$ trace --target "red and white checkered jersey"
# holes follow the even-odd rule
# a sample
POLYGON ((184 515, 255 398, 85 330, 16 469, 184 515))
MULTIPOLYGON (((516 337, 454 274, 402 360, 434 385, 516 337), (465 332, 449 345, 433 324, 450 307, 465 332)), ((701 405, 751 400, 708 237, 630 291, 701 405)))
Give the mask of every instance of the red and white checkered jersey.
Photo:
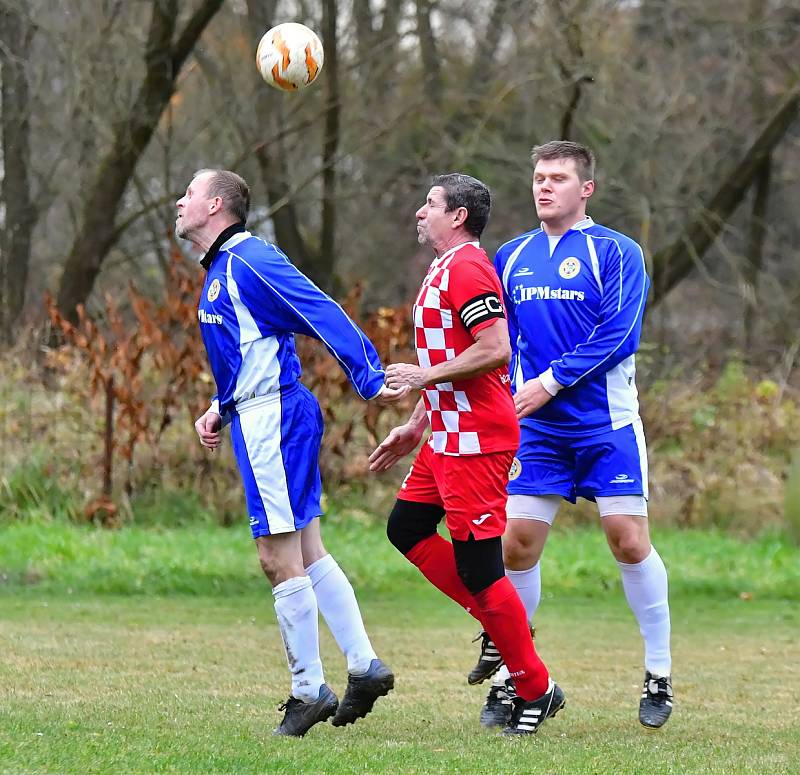
MULTIPOLYGON (((418 362, 423 369, 455 358, 475 342, 474 334, 505 317, 499 280, 486 254, 475 241, 456 246, 433 261, 419 291, 413 311, 418 362)), ((438 384, 421 391, 432 432, 430 442, 434 452, 452 455, 468 455, 516 450, 519 443, 519 426, 510 389, 510 380, 507 368, 502 367, 475 378, 438 384)))

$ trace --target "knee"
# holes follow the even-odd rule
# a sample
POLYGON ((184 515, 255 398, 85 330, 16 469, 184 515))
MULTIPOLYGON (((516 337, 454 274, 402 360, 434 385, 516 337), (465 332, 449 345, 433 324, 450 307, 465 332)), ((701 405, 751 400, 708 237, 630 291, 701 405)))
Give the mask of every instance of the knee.
POLYGON ((397 500, 387 522, 387 536, 392 545, 405 555, 419 542, 436 533, 437 526, 444 514, 444 510, 436 505, 397 500))
POLYGON ((259 561, 262 571, 272 586, 274 587, 283 580, 282 568, 276 557, 271 553, 263 551, 259 551, 259 561))
POLYGON ((620 562, 628 564, 637 564, 645 560, 650 551, 650 544, 647 536, 634 529, 624 529, 608 535, 610 548, 616 559, 620 562))
POLYGON ((453 545, 457 572, 463 584, 471 594, 476 595, 489 587, 505 575, 505 570, 503 566, 501 539, 499 537, 480 540, 471 539, 467 541, 453 540, 453 545))
POLYGON ((260 543, 258 547, 258 555, 261 568, 271 585, 273 587, 292 577, 305 575, 302 557, 297 557, 273 547, 266 543, 260 543))
POLYGON ((524 535, 507 534, 503 539, 503 558, 505 567, 513 569, 526 569, 535 565, 539 558, 536 549, 536 545, 534 541, 524 535))
POLYGON ((541 523, 528 520, 509 520, 508 526, 502 540, 503 548, 503 558, 505 567, 514 570, 527 570, 539 562, 549 527, 547 523, 541 523), (532 525, 536 529, 531 529, 532 525))

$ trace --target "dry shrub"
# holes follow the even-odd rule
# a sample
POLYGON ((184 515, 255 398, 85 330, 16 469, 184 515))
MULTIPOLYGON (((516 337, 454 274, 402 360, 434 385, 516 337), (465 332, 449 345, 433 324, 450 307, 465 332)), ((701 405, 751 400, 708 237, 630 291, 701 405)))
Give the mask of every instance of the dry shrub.
POLYGON ((650 455, 651 511, 659 520, 680 526, 712 525, 753 534, 769 526, 782 526, 784 519, 784 490, 791 451, 800 443, 800 412, 795 401, 770 380, 755 381, 749 378, 740 362, 729 362, 714 384, 704 389, 702 376, 690 382, 680 381, 656 382, 641 399, 650 455))
MULTIPOLYGON (((47 471, 72 483, 89 505, 88 516, 114 523, 130 512, 127 499, 162 489, 196 491, 225 524, 240 518, 244 510, 240 484, 229 448, 213 455, 201 449, 194 435, 193 420, 206 406, 213 388, 196 323, 196 300, 202 276, 175 256, 168 295, 157 302, 146 298, 131 287, 124 305, 107 298, 103 323, 92 320, 82 311, 79 325, 71 328, 54 313, 52 317, 69 342, 47 356, 54 371, 47 389, 35 371, 7 358, 0 396, 10 381, 28 382, 24 397, 31 402, 26 410, 19 398, 6 400, 0 408, 0 424, 7 439, 16 439, 14 460, 24 459, 25 445, 50 444, 53 452, 47 471), (103 472, 110 468, 107 425, 103 418, 104 395, 110 385, 115 399, 110 454, 124 464, 113 468, 112 487, 103 489, 103 472)), ((753 380, 739 362, 731 362, 717 375, 704 370, 691 379, 656 380, 642 391, 641 404, 650 455, 651 512, 658 523, 680 526, 717 526, 749 534, 784 522, 786 479, 792 450, 800 447, 800 415, 792 388, 765 380, 753 380)), ((304 370, 303 380, 318 396, 327 425, 320 462, 327 492, 338 500, 346 499, 368 514, 384 514, 406 465, 376 478, 368 472, 366 457, 392 426, 406 418, 416 398, 389 410, 358 399, 337 363, 319 342, 299 336, 297 343, 304 370)), ((409 307, 381 308, 367 315, 360 312, 361 288, 356 288, 342 304, 374 341, 383 362, 414 361, 409 307)), ((575 509, 566 509, 565 519, 596 520, 594 506, 581 501, 575 509)))
MULTIPOLYGON (((120 505, 130 515, 129 500, 156 487, 196 489, 220 511, 222 522, 228 522, 244 508, 230 453, 213 456, 200 448, 193 431, 194 419, 206 408, 214 388, 198 328, 196 309, 203 276, 174 252, 169 281, 160 301, 147 298, 131 285, 123 307, 116 298, 106 295, 102 319, 94 320, 82 306, 79 310, 77 326, 62 318, 51 296, 45 299, 51 322, 64 339, 64 345, 47 352, 47 364, 58 376, 57 391, 65 403, 85 407, 88 418, 81 441, 82 475, 94 483, 87 489, 86 518, 111 527, 120 522, 120 505)), ((375 403, 358 399, 338 364, 318 341, 298 336, 298 349, 304 368, 304 381, 319 398, 327 428, 321 456, 322 473, 330 486, 362 480, 368 475, 366 457, 381 435, 402 413, 410 411, 412 400, 382 418, 387 411, 375 403)), ((360 321, 384 361, 411 358, 408 307, 382 308, 360 321)), ((362 288, 356 287, 342 305, 357 319, 362 288)))

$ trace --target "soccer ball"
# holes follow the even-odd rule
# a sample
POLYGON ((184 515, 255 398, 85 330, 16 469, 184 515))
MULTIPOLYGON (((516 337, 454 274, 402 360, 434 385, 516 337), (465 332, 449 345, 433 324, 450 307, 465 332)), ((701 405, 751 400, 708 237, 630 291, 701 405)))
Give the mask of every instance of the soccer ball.
POLYGON ((293 91, 305 88, 316 79, 323 65, 324 54, 320 38, 310 29, 303 24, 289 22, 277 25, 264 34, 258 46, 256 56, 256 64, 263 79, 273 87, 286 91, 293 91))

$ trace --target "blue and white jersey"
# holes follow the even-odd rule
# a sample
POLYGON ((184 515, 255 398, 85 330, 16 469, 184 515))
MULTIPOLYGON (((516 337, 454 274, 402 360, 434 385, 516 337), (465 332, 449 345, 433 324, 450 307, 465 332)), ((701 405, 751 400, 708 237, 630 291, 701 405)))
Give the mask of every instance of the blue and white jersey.
POLYGON ((517 237, 498 248, 494 264, 503 285, 513 352, 511 365, 512 389, 518 390, 524 382, 546 373, 563 387, 547 404, 520 423, 541 431, 572 437, 589 436, 624 427, 638 418, 638 395, 635 383, 635 354, 638 347, 649 282, 640 245, 624 235, 593 222, 589 217, 578 222, 560 238, 550 237, 540 228, 517 237))
POLYGON ((301 367, 295 348, 294 335, 300 333, 319 339, 337 360, 358 394, 365 399, 375 397, 383 385, 384 375, 379 358, 371 342, 339 305, 297 269, 277 247, 251 235, 240 227, 224 241, 214 256, 210 250, 203 262, 208 269, 198 308, 198 317, 212 372, 216 383, 220 414, 226 417, 239 401, 276 392, 294 385, 300 377, 301 367))

